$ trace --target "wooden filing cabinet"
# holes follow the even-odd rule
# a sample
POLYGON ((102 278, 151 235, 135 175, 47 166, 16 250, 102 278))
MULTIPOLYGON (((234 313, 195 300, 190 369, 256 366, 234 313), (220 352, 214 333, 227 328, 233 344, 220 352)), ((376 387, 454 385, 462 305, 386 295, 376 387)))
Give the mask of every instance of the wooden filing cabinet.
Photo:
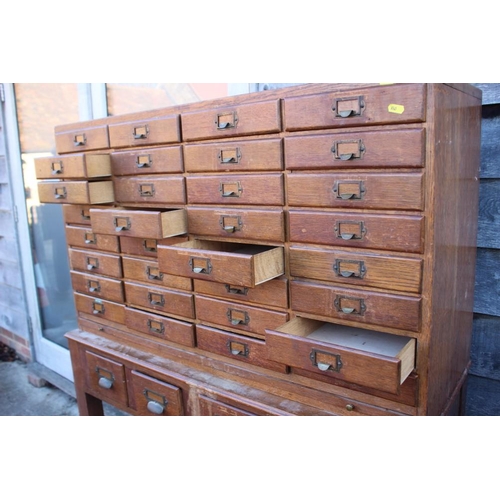
MULTIPOLYGON (((463 401, 469 364, 477 221, 481 102, 481 91, 468 84, 313 84, 56 127, 57 156, 39 165, 41 193, 48 178, 68 182, 58 165, 76 157, 106 155, 114 200, 46 196, 45 202, 64 202, 72 280, 79 317, 79 329, 68 333, 80 414, 101 414, 104 400, 134 415, 440 415, 451 414, 463 401)), ((77 181, 91 183, 104 181, 80 167, 77 181)))

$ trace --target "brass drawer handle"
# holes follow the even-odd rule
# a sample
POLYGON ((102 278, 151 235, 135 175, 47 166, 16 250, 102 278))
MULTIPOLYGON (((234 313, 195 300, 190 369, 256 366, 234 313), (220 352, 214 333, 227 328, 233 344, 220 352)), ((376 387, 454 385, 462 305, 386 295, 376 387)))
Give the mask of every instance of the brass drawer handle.
POLYGON ((149 125, 145 125, 143 126, 134 127, 133 132, 133 138, 136 139, 145 139, 148 137, 149 131, 149 125))
POLYGON ((146 271, 147 276, 149 280, 157 280, 161 281, 163 279, 164 275, 158 270, 160 269, 151 266, 147 266, 146 271))
POLYGON ((141 197, 154 197, 155 195, 155 189, 154 184, 150 183, 152 184, 140 184, 139 187, 139 193, 141 197))
POLYGON ((243 223, 240 216, 222 215, 219 220, 219 224, 224 231, 228 233, 233 233, 242 229, 243 223))
POLYGON ((99 293, 101 290, 100 283, 99 281, 89 280, 87 282, 87 288, 89 292, 94 293, 99 293))
POLYGON ((63 171, 63 162, 61 161, 57 161, 59 162, 53 162, 51 165, 51 174, 54 175, 61 174, 63 171))
POLYGON ((86 259, 86 266, 88 271, 94 270, 99 268, 99 262, 98 258, 88 257, 86 259))
POLYGON ((249 349, 247 344, 242 343, 229 340, 228 340, 227 344, 226 344, 229 351, 232 355, 237 356, 244 357, 248 357, 249 353, 249 349))
POLYGON ((203 258, 191 257, 189 260, 189 265, 192 271, 197 274, 211 274, 212 268, 211 260, 207 258, 203 258))
POLYGON ((100 367, 95 367, 95 371, 98 375, 99 379, 98 380, 98 384, 100 387, 108 390, 112 388, 114 383, 114 376, 111 372, 100 367))
POLYGON ((74 136, 74 141, 73 139, 74 146, 78 146, 77 147, 86 145, 87 139, 85 134, 78 134, 74 136))
POLYGON ((65 199, 67 196, 67 192, 65 187, 55 187, 54 191, 54 195, 55 199, 65 199))
POLYGON ((148 411, 156 415, 160 415, 163 414, 168 404, 168 402, 164 396, 160 394, 150 390, 144 388, 143 394, 147 401, 148 401, 147 406, 148 411))
POLYGON ((246 287, 233 287, 230 285, 225 284, 225 288, 227 293, 235 295, 241 295, 246 296, 248 293, 248 288, 246 287))
POLYGON ((337 118, 345 118, 359 116, 362 114, 365 108, 365 105, 363 96, 356 96, 358 97, 339 98, 334 100, 332 107, 332 111, 336 114, 334 116, 337 118))
POLYGON ((337 199, 348 200, 361 200, 365 196, 366 190, 363 181, 336 181, 333 188, 333 193, 335 193, 337 199))
POLYGON ((356 278, 363 279, 366 273, 366 267, 363 261, 336 259, 333 269, 337 275, 337 276, 347 278, 356 278))
POLYGON ((218 130, 223 130, 236 127, 238 119, 235 111, 230 113, 226 113, 218 114, 215 120, 215 124, 218 130))
POLYGON ((365 235, 367 231, 363 222, 338 221, 335 226, 335 233, 337 234, 337 238, 340 238, 344 240, 361 240, 365 235))
POLYGON ((100 301, 98 300, 94 300, 92 306, 92 311, 94 315, 101 314, 103 315, 105 312, 105 308, 104 304, 100 301))
POLYGON ((131 226, 131 221, 129 217, 114 217, 114 221, 115 231, 118 232, 129 230, 130 230, 131 226))
POLYGON ((151 305, 155 306, 159 306, 163 307, 165 304, 165 299, 163 295, 158 293, 150 292, 148 292, 148 300, 151 305))
POLYGON ((354 159, 361 159, 365 151, 365 147, 361 140, 349 140, 347 141, 336 141, 332 147, 330 151, 334 154, 334 158, 343 161, 348 161, 354 159))
POLYGON ((228 309, 226 315, 230 323, 235 326, 238 325, 246 326, 249 324, 250 318, 247 312, 245 311, 229 308, 228 309))
POLYGON ((339 355, 314 349, 313 348, 309 356, 313 366, 317 367, 321 371, 325 372, 327 371, 340 372, 343 365, 342 364, 341 356, 339 355))
POLYGON ((151 155, 138 155, 136 161, 136 167, 139 168, 147 168, 152 166, 153 159, 152 159, 151 155))
POLYGON ((96 244, 97 242, 97 236, 93 233, 85 233, 85 244, 96 244))
POLYGON ((241 159, 241 155, 240 148, 234 148, 236 149, 226 150, 221 149, 218 155, 219 162, 222 164, 229 164, 227 163, 235 164, 239 163, 241 159))
POLYGON ((366 310, 366 307, 364 299, 361 299, 343 296, 337 296, 334 301, 334 305, 337 311, 347 315, 353 314, 363 316, 366 310))
POLYGON ((240 180, 235 182, 221 182, 219 188, 220 193, 222 198, 240 198, 243 191, 240 180))
POLYGON ((165 328, 164 324, 160 321, 149 319, 148 318, 147 324, 150 331, 151 332, 157 334, 163 335, 164 333, 165 328))

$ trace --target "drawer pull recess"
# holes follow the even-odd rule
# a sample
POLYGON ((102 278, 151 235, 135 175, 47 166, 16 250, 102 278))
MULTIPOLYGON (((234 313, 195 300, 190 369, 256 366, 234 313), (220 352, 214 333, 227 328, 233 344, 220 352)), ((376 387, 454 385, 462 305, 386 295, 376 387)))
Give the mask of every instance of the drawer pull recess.
POLYGON ((159 281, 163 280, 164 275, 159 270, 159 268, 151 267, 152 266, 147 266, 146 270, 147 278, 150 280, 159 280, 159 281))
POLYGON ((107 370, 104 369, 96 366, 95 370, 99 377, 98 381, 98 385, 102 388, 107 389, 111 389, 114 383, 114 377, 112 373, 107 370))
POLYGON ((207 258, 207 259, 192 257, 189 260, 189 265, 192 271, 197 274, 210 274, 212 270, 211 260, 207 258))
POLYGON ((354 159, 361 159, 365 151, 365 148, 361 140, 350 140, 348 141, 339 141, 335 142, 330 151, 334 154, 334 158, 343 161, 348 161, 354 159))
POLYGON ((334 183, 333 191, 335 194, 337 199, 348 200, 361 200, 364 196, 366 192, 366 189, 362 181, 338 181, 334 183))
POLYGON ((92 307, 92 311, 94 315, 100 314, 104 314, 105 312, 105 308, 103 303, 99 301, 95 300, 97 301, 93 301, 92 307))
POLYGON ((85 233, 85 240, 84 240, 86 244, 96 244, 97 240, 96 235, 93 233, 85 233))
POLYGON ((350 278, 350 277, 363 279, 366 273, 366 267, 363 261, 348 260, 336 259, 333 269, 338 277, 350 278))
POLYGON ((139 187, 139 193, 141 197, 154 197, 155 193, 155 189, 154 184, 140 184, 139 187))
POLYGON ((151 155, 138 155, 137 158, 136 163, 136 167, 139 168, 147 168, 152 166, 153 159, 152 159, 151 155))
POLYGON ((218 130, 222 130, 236 127, 238 119, 236 115, 236 111, 231 113, 218 114, 215 120, 215 123, 218 130))
POLYGON ((240 148, 236 148, 232 150, 220 150, 219 155, 218 153, 218 158, 221 164, 226 164, 230 163, 235 164, 239 163, 241 159, 241 155, 240 148))
POLYGON ((115 231, 118 232, 129 230, 130 230, 131 226, 131 222, 130 218, 126 217, 115 217, 114 220, 115 231))
POLYGON ((233 233, 237 231, 240 231, 243 226, 243 224, 240 216, 224 216, 224 215, 220 217, 219 223, 223 230, 228 233, 233 233))
POLYGON ((324 372, 329 371, 340 372, 342 366, 341 356, 313 349, 310 355, 310 359, 313 365, 317 367, 319 370, 324 372))
POLYGON ((55 199, 65 199, 67 196, 67 192, 65 187, 56 187, 54 190, 54 195, 55 199))
POLYGON ((134 127, 133 132, 133 138, 136 139, 145 139, 147 138, 149 133, 149 129, 148 125, 143 125, 145 126, 134 127))
POLYGON ((51 165, 51 173, 52 175, 61 174, 63 171, 63 162, 61 161, 57 162, 53 162, 51 165))
POLYGON ((143 248, 146 250, 144 251, 153 252, 157 252, 157 241, 154 239, 144 239, 143 242, 143 248))
POLYGON ((90 220, 90 214, 89 209, 82 209, 81 212, 81 216, 82 220, 86 221, 90 220))
POLYGON ((101 289, 99 281, 89 280, 87 282, 87 287, 89 292, 94 293, 98 293, 102 290, 101 289))
POLYGON ((74 146, 85 146, 86 144, 87 139, 85 134, 78 134, 74 136, 74 146))
POLYGON ((248 345, 246 344, 229 340, 227 343, 227 346, 229 351, 232 355, 244 357, 248 357, 249 351, 248 345))
POLYGON ((152 391, 146 389, 142 392, 148 402, 147 407, 148 411, 154 414, 159 415, 163 414, 168 403, 168 402, 164 396, 152 391))
POLYGON ((163 335, 165 329, 164 324, 160 321, 149 319, 148 319, 147 323, 149 330, 153 333, 163 335))
POLYGON ((226 314, 227 317, 231 324, 235 326, 238 325, 243 325, 245 326, 249 324, 250 318, 247 312, 230 308, 229 308, 226 314))
POLYGON ((148 292, 148 300, 151 305, 158 306, 162 306, 162 308, 165 304, 165 301, 164 296, 158 293, 148 292))
POLYGON ((361 96, 356 97, 340 98, 335 100, 332 106, 332 110, 335 114, 335 118, 345 118, 359 116, 362 114, 365 108, 364 98, 361 96))
POLYGON ((335 226, 335 233, 337 234, 337 238, 340 238, 344 240, 350 240, 354 239, 358 240, 362 240, 367 231, 365 227, 363 222, 337 222, 335 226))
POLYGON ((341 312, 345 314, 349 314, 364 315, 366 310, 366 306, 364 300, 355 298, 337 296, 334 301, 334 305, 338 312, 341 312))
POLYGON ((100 268, 99 267, 99 260, 96 258, 91 257, 87 257, 86 260, 87 265, 86 266, 89 271, 100 268))

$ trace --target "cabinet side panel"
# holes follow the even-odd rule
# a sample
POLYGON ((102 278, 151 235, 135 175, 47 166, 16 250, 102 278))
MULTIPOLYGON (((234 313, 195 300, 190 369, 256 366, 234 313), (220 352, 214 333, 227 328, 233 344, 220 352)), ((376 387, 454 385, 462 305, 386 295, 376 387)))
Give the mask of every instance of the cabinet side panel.
POLYGON ((433 235, 427 241, 433 243, 432 258, 432 288, 430 296, 430 326, 427 392, 427 415, 437 415, 443 410, 469 364, 473 311, 479 184, 481 109, 481 100, 462 92, 443 85, 432 85, 431 90, 431 100, 434 104, 434 136, 430 146, 435 150, 431 173, 433 188, 428 191, 428 206, 433 206, 433 217, 429 228, 433 235))

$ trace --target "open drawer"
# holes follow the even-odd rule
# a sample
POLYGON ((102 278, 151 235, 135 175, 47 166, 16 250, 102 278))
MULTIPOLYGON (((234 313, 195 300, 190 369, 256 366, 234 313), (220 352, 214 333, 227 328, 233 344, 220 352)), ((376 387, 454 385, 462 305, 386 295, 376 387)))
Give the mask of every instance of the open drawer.
POLYGON ((252 288, 260 284, 282 275, 284 271, 284 251, 282 247, 273 247, 257 245, 250 245, 212 241, 193 240, 173 246, 158 245, 158 258, 159 268, 161 272, 199 279, 224 283, 231 283, 232 285, 252 288))
POLYGON ((416 340, 412 338, 356 328, 297 317, 275 330, 266 329, 267 359, 314 373, 319 373, 348 382, 396 394, 403 383, 415 367, 416 340))

